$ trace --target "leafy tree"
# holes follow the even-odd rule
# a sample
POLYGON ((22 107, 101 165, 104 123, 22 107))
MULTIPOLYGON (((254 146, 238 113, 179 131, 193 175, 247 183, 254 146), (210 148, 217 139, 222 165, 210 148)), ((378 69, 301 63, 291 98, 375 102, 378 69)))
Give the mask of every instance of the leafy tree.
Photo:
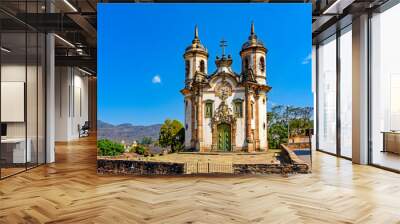
POLYGON ((269 149, 270 148, 275 149, 280 148, 280 145, 284 143, 287 143, 287 126, 284 125, 280 123, 274 123, 276 124, 269 125, 268 136, 269 149))
POLYGON ((185 133, 183 125, 177 120, 173 120, 167 119, 161 127, 160 129, 159 140, 159 145, 163 147, 170 147, 172 152, 180 151, 183 147, 184 139, 185 138, 184 133, 185 133))
POLYGON ((97 140, 98 155, 101 156, 117 156, 122 154, 125 150, 123 145, 119 143, 117 143, 107 139, 102 139, 98 141, 97 140))
POLYGON ((288 136, 292 136, 305 135, 307 129, 313 128, 313 122, 312 118, 313 114, 313 107, 296 107, 290 106, 278 105, 271 108, 271 111, 267 113, 268 121, 268 127, 269 129, 268 134, 269 148, 279 148, 281 143, 287 143, 288 136))
POLYGON ((142 138, 140 144, 145 145, 150 145, 153 141, 151 137, 148 137, 146 136, 142 138))

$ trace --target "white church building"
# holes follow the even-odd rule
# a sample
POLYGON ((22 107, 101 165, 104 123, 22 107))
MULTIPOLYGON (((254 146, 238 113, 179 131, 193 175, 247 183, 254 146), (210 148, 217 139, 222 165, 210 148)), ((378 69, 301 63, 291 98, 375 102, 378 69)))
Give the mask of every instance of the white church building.
POLYGON ((213 73, 208 73, 208 59, 209 55, 206 48, 201 44, 196 25, 193 43, 186 48, 184 55, 185 65, 185 88, 180 91, 184 95, 185 115, 185 149, 194 149, 200 152, 247 152, 266 151, 268 147, 267 134, 267 93, 271 90, 266 81, 266 58, 267 50, 263 43, 258 39, 254 31, 254 24, 252 24, 249 38, 242 46, 240 53, 242 69, 239 73, 232 70, 232 57, 224 53, 225 41, 221 41, 222 57, 217 56, 215 61, 217 69, 213 73))

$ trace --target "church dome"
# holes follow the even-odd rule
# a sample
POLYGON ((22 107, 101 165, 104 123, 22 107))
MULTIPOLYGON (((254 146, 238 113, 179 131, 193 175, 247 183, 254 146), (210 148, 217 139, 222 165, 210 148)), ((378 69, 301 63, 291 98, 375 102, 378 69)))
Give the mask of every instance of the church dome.
POLYGON ((255 39, 251 39, 253 40, 250 40, 246 42, 242 45, 242 50, 252 47, 260 47, 265 48, 264 44, 261 40, 255 39))
POLYGON ((194 38, 192 42, 192 44, 187 47, 186 46, 185 52, 194 51, 198 51, 202 52, 207 53, 207 50, 200 41, 199 37, 198 36, 198 28, 196 24, 195 29, 194 38))
POLYGON ((186 48, 185 50, 186 52, 189 51, 202 51, 207 52, 207 50, 200 42, 198 43, 193 43, 186 48))
POLYGON ((257 47, 255 48, 260 48, 266 50, 266 48, 263 42, 257 38, 257 36, 254 31, 254 23, 252 23, 251 26, 251 31, 250 35, 248 39, 242 46, 242 51, 247 49, 250 48, 257 47))

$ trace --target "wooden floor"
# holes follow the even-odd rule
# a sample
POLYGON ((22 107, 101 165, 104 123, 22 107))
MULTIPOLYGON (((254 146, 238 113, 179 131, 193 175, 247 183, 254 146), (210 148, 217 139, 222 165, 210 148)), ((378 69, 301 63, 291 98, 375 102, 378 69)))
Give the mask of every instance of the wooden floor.
POLYGON ((104 177, 96 175, 96 151, 93 139, 87 139, 82 141, 57 146, 56 163, 38 168, 0 181, 0 223, 158 223, 215 223, 219 224, 232 223, 375 223, 400 223, 400 175, 368 166, 351 165, 351 162, 318 152, 314 156, 313 174, 294 175, 287 178, 279 176, 235 177, 166 177, 162 178, 128 177, 104 177))
POLYGON ((376 150, 375 149, 373 156, 373 163, 378 165, 386 167, 397 170, 400 170, 400 155, 398 154, 393 153, 389 152, 383 152, 376 150))

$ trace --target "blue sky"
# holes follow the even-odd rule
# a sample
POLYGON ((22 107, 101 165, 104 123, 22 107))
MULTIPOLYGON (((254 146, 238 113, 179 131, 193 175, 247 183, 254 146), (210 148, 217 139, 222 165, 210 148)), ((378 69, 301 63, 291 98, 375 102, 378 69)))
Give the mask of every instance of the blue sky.
POLYGON ((241 65, 239 53, 241 46, 249 37, 251 21, 254 21, 256 34, 264 43, 268 49, 267 60, 267 82, 273 88, 268 96, 269 108, 275 104, 302 106, 313 106, 311 86, 311 4, 251 4, 98 4, 98 119, 114 124, 129 123, 136 125, 145 125, 161 123, 167 118, 184 120, 183 97, 179 91, 184 87, 184 65, 183 54, 186 47, 192 43, 195 23, 199 28, 199 38, 209 52, 209 74, 215 70, 215 57, 221 55, 220 40, 224 38, 228 45, 225 52, 232 55, 234 70, 239 74, 241 65))

